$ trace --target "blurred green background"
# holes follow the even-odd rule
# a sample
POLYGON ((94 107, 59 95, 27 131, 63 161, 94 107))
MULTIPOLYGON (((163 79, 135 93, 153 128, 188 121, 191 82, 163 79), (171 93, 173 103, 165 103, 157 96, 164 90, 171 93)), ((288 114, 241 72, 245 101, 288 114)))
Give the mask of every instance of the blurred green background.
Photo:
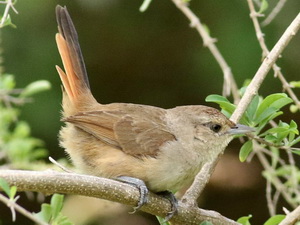
MULTIPOLYGON (((19 15, 12 14, 12 20, 18 29, 8 27, 2 30, 2 41, 5 72, 15 74, 18 87, 23 87, 33 81, 40 79, 49 80, 53 86, 51 90, 35 96, 34 102, 23 107, 21 118, 29 122, 32 127, 33 136, 43 139, 52 156, 56 158, 65 157, 63 150, 58 146, 57 135, 61 124, 60 120, 61 98, 60 81, 54 66, 61 64, 54 38, 57 28, 54 11, 57 4, 66 5, 77 29, 93 93, 100 103, 127 102, 153 105, 166 108, 191 104, 207 104, 204 100, 208 94, 222 94, 223 73, 207 48, 203 47, 203 43, 197 32, 189 26, 189 22, 171 1, 153 0, 148 10, 142 13, 138 10, 143 1, 102 0, 98 1, 86 0, 66 1, 32 0, 30 1, 18 1, 16 5, 19 15)), ((211 36, 218 39, 217 46, 230 66, 240 87, 244 80, 253 77, 261 62, 261 51, 256 39, 246 0, 220 1, 215 0, 207 1, 191 0, 190 7, 210 29, 211 36)), ((263 183, 259 188, 261 198, 263 210, 255 209, 247 199, 241 200, 247 194, 232 193, 228 196, 208 191, 208 199, 205 206, 214 209, 234 219, 244 215, 252 214, 261 221, 267 218, 263 183), (231 208, 229 202, 235 197, 245 206, 242 211, 231 208), (227 209, 221 207, 226 201, 227 209), (217 202, 223 198, 224 202, 217 202)), ((300 7, 300 0, 290 0, 272 23, 264 29, 267 44, 270 50, 299 11, 300 7)), ((283 73, 288 81, 299 80, 300 36, 299 34, 292 41, 278 61, 283 73)), ((281 83, 270 73, 260 90, 260 94, 264 95, 282 91, 281 83)), ((271 9, 275 1, 270 1, 271 9)))

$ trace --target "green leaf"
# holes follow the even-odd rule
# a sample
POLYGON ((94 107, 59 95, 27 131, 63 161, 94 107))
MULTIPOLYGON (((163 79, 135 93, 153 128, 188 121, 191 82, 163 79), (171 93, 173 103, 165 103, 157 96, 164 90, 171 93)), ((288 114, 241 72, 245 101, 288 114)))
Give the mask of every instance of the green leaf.
POLYGON ((265 132, 268 133, 274 133, 272 134, 276 133, 280 133, 288 131, 288 128, 284 127, 277 127, 273 128, 271 128, 265 132))
POLYGON ((292 146, 299 142, 300 141, 300 137, 298 136, 297 138, 293 140, 290 144, 290 146, 292 146))
MULTIPOLYGON (((254 121, 256 124, 261 122, 271 116, 271 115, 276 113, 276 111, 279 111, 277 109, 273 107, 268 107, 270 108, 266 108, 266 110, 264 110, 261 114, 260 113, 258 117, 256 114, 256 118, 255 116, 254 121)), ((269 119, 268 120, 269 122, 269 119)))
POLYGON ((206 97, 205 101, 208 102, 213 102, 219 104, 220 107, 224 110, 230 113, 231 114, 232 114, 236 107, 236 106, 229 102, 225 97, 218 95, 210 95, 206 97))
POLYGON ((265 111, 269 108, 273 108, 272 107, 278 110, 284 106, 292 102, 292 99, 288 98, 286 94, 282 93, 275 93, 277 94, 272 94, 266 97, 261 103, 258 108, 256 115, 256 117, 258 117, 265 111))
POLYGON ((228 99, 223 96, 215 94, 214 94, 207 96, 205 100, 207 102, 216 102, 214 103, 221 102, 225 102, 230 103, 228 99))
POLYGON ((171 225, 169 224, 171 223, 167 222, 166 221, 164 218, 157 216, 156 217, 160 225, 171 225))
POLYGON ((49 81, 44 80, 41 80, 33 82, 26 86, 24 90, 23 91, 20 96, 23 97, 27 97, 43 91, 48 90, 51 88, 51 85, 49 81))
POLYGON ((261 3, 260 9, 259 9, 258 13, 262 13, 268 9, 268 4, 267 0, 262 0, 261 3))
POLYGON ((19 121, 21 122, 18 122, 13 134, 15 138, 24 138, 29 136, 30 134, 30 129, 29 125, 25 122, 23 121, 19 121))
POLYGON ((57 225, 75 225, 73 223, 69 221, 69 220, 65 215, 64 217, 61 213, 58 218, 57 218, 55 222, 56 222, 57 225))
POLYGON ((296 88, 300 88, 300 81, 292 81, 289 83, 292 87, 296 88))
POLYGON ((243 162, 245 161, 252 150, 253 148, 253 144, 251 140, 250 140, 246 142, 245 142, 241 148, 240 150, 239 157, 240 161, 243 162))
POLYGON ((277 137, 273 135, 269 134, 268 133, 265 137, 265 140, 271 142, 275 142, 277 139, 277 137))
POLYGON ((10 90, 14 88, 16 84, 15 81, 14 76, 10 74, 4 74, 3 77, 0 77, 1 81, 0 79, 0 88, 6 90, 10 90))
MULTIPOLYGON (((17 28, 15 27, 17 26, 12 23, 10 15, 8 15, 4 22, 1 26, 0 28, 2 28, 6 26, 12 26, 13 28, 17 28)), ((3 18, 2 16, 1 20, 3 18)))
MULTIPOLYGON (((226 115, 228 117, 230 117, 236 108, 236 106, 228 101, 227 98, 224 97, 219 95, 210 95, 206 97, 205 101, 208 102, 213 102, 219 104, 219 105, 222 109, 222 113, 226 115)), ((243 124, 249 125, 249 122, 245 116, 244 114, 240 120, 240 123, 243 124)))
POLYGON ((245 216, 238 219, 237 222, 243 225, 251 225, 250 221, 249 221, 252 217, 252 215, 248 215, 250 216, 245 216))
POLYGON ((292 113, 296 113, 299 109, 298 106, 294 105, 296 104, 291 104, 290 106, 290 110, 292 113))
POLYGON ((274 107, 280 109, 286 105, 287 105, 293 102, 293 100, 291 98, 287 97, 285 98, 279 99, 272 104, 271 107, 274 107))
POLYGON ((267 220, 264 224, 265 225, 277 225, 287 216, 283 215, 278 214, 278 215, 273 216, 267 220))
POLYGON ((41 209, 41 211, 40 212, 35 214, 36 217, 45 222, 49 223, 51 221, 52 213, 52 209, 50 205, 48 204, 42 204, 41 209))
POLYGON ((54 194, 51 199, 51 201, 52 215, 53 219, 57 218, 57 217, 59 214, 63 206, 63 202, 64 196, 59 194, 54 194))
POLYGON ((300 155, 300 150, 296 149, 298 150, 292 150, 293 153, 299 155, 300 155))
POLYGON ((7 180, 5 180, 2 178, 0 178, 0 187, 7 195, 8 196, 10 197, 10 193, 11 193, 9 185, 6 181, 7 180))
POLYGON ((259 133, 266 125, 270 120, 272 120, 280 115, 284 114, 282 113, 284 112, 280 111, 278 112, 277 112, 273 114, 265 119, 261 121, 260 121, 258 129, 256 129, 257 133, 259 133))
POLYGON ((287 123, 280 121, 277 127, 269 129, 259 136, 274 134, 273 136, 276 137, 276 140, 273 140, 278 143, 282 141, 283 139, 288 137, 288 145, 290 146, 292 145, 295 138, 295 135, 299 135, 299 132, 297 128, 297 124, 292 120, 289 125, 287 123))
MULTIPOLYGON (((202 26, 209 36, 211 33, 209 27, 209 26, 203 23, 202 22, 202 26)), ((182 0, 188 2, 192 0, 182 0)))
POLYGON ((255 114, 256 113, 259 102, 259 97, 260 96, 256 95, 251 102, 248 107, 246 112, 249 119, 251 122, 254 118, 255 114))
POLYGON ((10 195, 9 195, 11 199, 14 199, 15 196, 17 191, 17 187, 16 186, 12 186, 10 189, 10 195))

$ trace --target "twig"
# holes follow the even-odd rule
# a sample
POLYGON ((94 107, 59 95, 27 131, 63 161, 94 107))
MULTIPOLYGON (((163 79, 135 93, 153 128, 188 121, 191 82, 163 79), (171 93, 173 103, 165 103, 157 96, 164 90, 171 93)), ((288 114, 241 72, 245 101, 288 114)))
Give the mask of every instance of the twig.
POLYGON ((266 26, 272 22, 273 20, 282 9, 283 7, 287 1, 288 0, 279 0, 279 1, 275 7, 273 9, 266 19, 261 23, 262 26, 266 26))
POLYGON ((239 96, 238 89, 231 70, 224 58, 218 49, 215 44, 216 40, 216 39, 210 37, 210 36, 198 17, 190 10, 185 2, 181 0, 172 0, 173 2, 182 13, 189 19, 191 23, 190 26, 196 29, 200 35, 203 40, 204 46, 208 47, 212 54, 215 58, 222 70, 223 71, 224 79, 223 91, 225 95, 229 95, 231 90, 232 96, 233 94, 234 102, 237 103, 238 102, 240 98, 239 96))
MULTIPOLYGON (((261 48, 263 52, 263 55, 264 57, 268 55, 269 54, 269 50, 266 44, 264 39, 264 35, 262 31, 257 18, 259 15, 255 10, 254 4, 253 4, 252 0, 248 0, 248 3, 250 11, 250 16, 253 22, 257 38, 261 48)), ((275 75, 275 77, 278 77, 281 82, 283 86, 284 90, 286 90, 289 95, 293 100, 294 101, 296 106, 300 109, 300 102, 296 95, 291 88, 291 87, 287 81, 286 80, 281 71, 280 67, 275 64, 277 63, 274 63, 274 64, 272 67, 274 71, 275 75)))
POLYGON ((274 203, 272 199, 272 188, 271 183, 267 178, 266 185, 266 194, 267 204, 269 212, 270 215, 273 216, 276 214, 276 205, 274 205, 274 203))
POLYGON ((245 93, 231 117, 231 120, 236 123, 240 119, 250 103, 255 95, 257 94, 258 90, 266 76, 269 71, 274 63, 285 48, 294 35, 295 36, 298 31, 300 27, 300 13, 299 13, 284 33, 276 44, 271 51, 264 60, 251 82, 247 88, 245 93))
POLYGON ((60 164, 55 160, 51 157, 49 155, 49 158, 48 158, 50 162, 57 166, 64 171, 68 173, 73 173, 73 171, 68 169, 69 168, 67 168, 60 164))
POLYGON ((142 12, 146 11, 150 4, 152 0, 144 0, 142 4, 139 9, 140 12, 142 12))
POLYGON ((204 165, 201 170, 197 175, 193 183, 185 193, 182 198, 182 203, 186 204, 188 206, 197 206, 197 200, 204 188, 208 182, 218 161, 217 159, 215 162, 209 163, 204 164, 204 165))
POLYGON ((292 225, 296 223, 296 222, 300 220, 300 206, 297 207, 297 208, 288 214, 287 215, 284 220, 283 220, 278 224, 281 225, 292 225))
MULTIPOLYGON (((295 203, 295 202, 288 193, 285 186, 284 186, 279 178, 275 176, 274 175, 270 181, 275 187, 282 195, 285 199, 292 207, 296 207, 297 206, 295 203)), ((266 157, 260 150, 261 147, 259 145, 256 141, 253 141, 253 148, 258 158, 265 170, 269 172, 271 174, 275 174, 275 172, 273 168, 269 163, 266 157)))
POLYGON ((289 146, 277 144, 271 142, 257 136, 253 134, 249 133, 250 134, 246 134, 247 137, 251 139, 255 140, 260 143, 270 147, 274 147, 282 150, 289 151, 292 149, 298 149, 290 146, 289 146))
POLYGON ((25 209, 13 201, 1 194, 0 195, 0 201, 4 202, 8 207, 13 208, 20 213, 31 220, 32 221, 38 224, 44 225, 48 225, 48 224, 40 220, 31 213, 29 212, 25 209))
POLYGON ((10 8, 14 10, 13 11, 17 14, 18 14, 17 10, 14 8, 12 0, 6 0, 8 1, 4 1, 0 2, 2 4, 6 4, 6 6, 4 12, 4 13, 0 22, 0 28, 3 27, 3 26, 9 15, 8 13, 10 8))
MULTIPOLYGON (((100 198, 125 204, 135 206, 140 197, 138 189, 130 185, 113 180, 99 177, 70 173, 66 173, 51 171, 32 171, 10 170, 0 170, 0 177, 6 180, 11 185, 16 185, 19 191, 31 191, 47 193, 53 193, 72 194, 100 198)), ((209 221, 214 224, 227 225, 238 225, 238 223, 227 218, 214 211, 204 210, 197 207, 188 207, 179 201, 178 214, 171 218, 171 222, 182 224, 197 225, 204 221, 209 221)), ((170 201, 153 193, 149 193, 148 202, 140 209, 151 214, 163 217, 171 210, 171 206, 170 201)))

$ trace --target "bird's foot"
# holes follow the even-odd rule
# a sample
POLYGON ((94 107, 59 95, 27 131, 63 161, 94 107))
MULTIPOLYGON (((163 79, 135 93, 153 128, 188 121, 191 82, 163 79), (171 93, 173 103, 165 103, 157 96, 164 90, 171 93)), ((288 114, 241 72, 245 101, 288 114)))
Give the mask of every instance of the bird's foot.
POLYGON ((178 201, 172 192, 166 191, 161 192, 155 193, 162 196, 166 198, 170 201, 171 205, 171 211, 169 211, 167 215, 164 219, 164 222, 166 222, 170 220, 174 215, 178 213, 178 201))
POLYGON ((133 207, 133 211, 129 213, 131 214, 135 213, 138 210, 145 204, 148 202, 148 192, 149 192, 147 187, 144 181, 137 178, 126 176, 121 176, 116 179, 118 180, 125 183, 132 185, 138 188, 140 193, 140 197, 137 206, 133 207))

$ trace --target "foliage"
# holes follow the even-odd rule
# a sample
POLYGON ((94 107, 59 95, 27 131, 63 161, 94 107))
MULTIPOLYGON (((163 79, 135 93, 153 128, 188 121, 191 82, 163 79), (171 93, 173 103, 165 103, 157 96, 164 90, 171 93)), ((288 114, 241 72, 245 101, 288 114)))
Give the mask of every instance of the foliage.
MULTIPOLYGON (((270 159, 270 163, 264 160, 262 161, 264 168, 263 175, 269 185, 272 184, 276 190, 276 195, 272 196, 272 191, 267 192, 270 200, 269 205, 273 205, 273 210, 275 213, 279 192, 289 204, 294 207, 300 204, 300 196, 298 192, 300 179, 300 168, 295 164, 294 153, 299 154, 300 150, 294 146, 300 141, 298 126, 296 122, 292 120, 288 123, 280 120, 276 123, 275 121, 279 116, 283 114, 282 108, 293 102, 285 93, 275 93, 263 98, 262 96, 256 95, 248 107, 241 120, 241 122, 256 129, 255 135, 251 135, 250 139, 244 142, 240 150, 239 156, 241 163, 247 160, 251 154, 258 154, 259 158, 264 157, 261 155, 266 154, 270 159), (287 155, 288 160, 283 160, 286 158, 283 154, 287 155)), ((236 107, 236 106, 223 96, 215 95, 211 95, 206 98, 206 101, 218 103, 224 114, 230 117, 236 107)), ((275 215, 265 223, 266 225, 277 224, 279 220, 283 219, 282 215, 275 215)), ((240 219, 242 224, 250 224, 249 219, 252 217, 243 217, 240 219)))
MULTIPOLYGON (((270 159, 270 165, 265 166, 263 174, 267 181, 274 186, 277 192, 281 193, 285 200, 293 207, 300 203, 300 197, 298 191, 299 187, 300 171, 294 161, 294 155, 300 154, 300 150, 294 146, 300 141, 297 123, 293 120, 288 122, 278 121, 278 117, 283 114, 282 108, 290 103, 290 111, 294 113, 300 110, 296 103, 292 104, 293 100, 283 93, 275 93, 264 98, 258 95, 254 98, 240 121, 242 123, 256 128, 255 136, 244 142, 241 148, 239 158, 243 162, 252 158, 250 156, 256 154, 267 153, 270 159), (283 159, 288 158, 288 163, 283 159), (285 153, 287 157, 282 156, 285 153)), ((17 89, 14 76, 9 74, 0 74, 0 165, 15 168, 27 168, 34 169, 32 162, 36 165, 39 160, 46 156, 47 152, 44 148, 43 141, 31 136, 30 127, 26 121, 19 121, 18 118, 20 111, 19 106, 30 101, 29 97, 39 92, 50 88, 50 84, 46 81, 37 81, 30 84, 23 89, 17 89)), ((35 216, 46 223, 57 224, 72 224, 60 213, 63 205, 63 195, 52 195, 51 204, 42 204, 40 212, 35 216)), ((215 102, 222 108, 222 112, 229 117, 237 106, 224 97, 219 95, 209 95, 206 100, 209 102, 215 102)), ((3 179, 0 179, 0 187, 10 199, 12 201, 16 200, 16 192, 17 190, 15 186, 10 187, 3 179)), ((284 219, 285 215, 274 215, 267 220, 263 225, 273 225, 278 224, 284 219)), ((258 14, 264 13, 269 9, 269 4, 267 0, 257 0, 258 10, 258 14)), ((0 27, 9 26, 15 27, 11 20, 11 16, 6 13, 1 19, 0 27)), ((238 222, 245 225, 250 225, 251 216, 241 217, 238 222)), ((144 0, 139 11, 146 11, 152 0, 144 0)), ((300 81, 292 81, 289 83, 292 88, 300 88, 300 81)), ((160 224, 168 225, 169 223, 158 217, 160 224)), ((191 2, 190 0, 182 0, 183 5, 191 2)), ((200 224, 205 225, 211 224, 209 221, 205 221, 200 224)), ((244 93, 246 86, 240 90, 240 93, 244 93)), ((209 27, 205 26, 206 33, 209 33, 209 27)), ((7 6, 14 10, 13 4, 7 6)), ((272 204, 276 205, 276 201, 274 197, 272 204)), ((3 1, 4 4, 12 1, 3 1)))
POLYGON ((47 156, 47 151, 43 148, 44 144, 42 140, 32 137, 31 134, 30 127, 27 122, 18 120, 18 118, 20 111, 17 106, 22 105, 30 101, 29 97, 35 94, 50 88, 50 85, 48 81, 39 81, 33 82, 25 87, 24 89, 16 89, 16 83, 13 75, 7 74, 2 74, 0 77, 0 144, 1 164, 15 168, 32 168, 32 162, 47 156))
POLYGON ((252 215, 248 215, 250 216, 245 216, 238 219, 237 222, 243 225, 251 225, 250 222, 251 217, 252 219, 252 215))
POLYGON ((157 219, 160 225, 170 225, 170 223, 163 218, 158 216, 156 216, 157 219))
POLYGON ((51 199, 51 200, 50 204, 43 203, 45 204, 42 204, 40 213, 35 214, 36 217, 40 219, 40 220, 53 225, 72 225, 72 224, 66 216, 62 215, 61 211, 63 206, 63 202, 64 196, 59 194, 54 194, 51 199))
MULTIPOLYGON (((263 225, 278 225, 285 217, 285 215, 283 215, 277 214, 279 215, 275 215, 269 218, 263 225)), ((248 215, 250 216, 245 216, 238 219, 237 222, 243 225, 251 225, 250 220, 252 217, 252 215, 248 215)))
MULTIPOLYGON (((285 106, 291 103, 293 100, 283 93, 275 93, 277 94, 272 94, 264 98, 260 96, 256 95, 248 107, 245 113, 240 121, 244 124, 255 127, 257 136, 267 141, 274 146, 279 147, 284 147, 291 148, 300 141, 300 137, 295 136, 300 134, 297 128, 297 124, 292 120, 289 124, 284 122, 280 121, 277 127, 273 127, 266 130, 267 131, 262 132, 270 122, 284 113, 280 110, 285 106)), ((229 117, 230 117, 234 110, 235 110, 236 106, 223 96, 215 95, 211 95, 206 98, 206 102, 214 102, 218 104, 221 108, 223 113, 229 117)), ((253 149, 253 140, 249 140, 242 145, 240 152, 240 159, 243 163, 252 151, 253 149)))
MULTIPOLYGON (((33 214, 37 219, 41 222, 45 222, 46 224, 59 225, 72 225, 72 224, 66 216, 62 215, 61 211, 63 206, 63 202, 64 196, 59 194, 54 194, 51 199, 51 200, 50 204, 45 203, 41 205, 41 211, 33 214)), ((16 186, 12 186, 10 187, 6 181, 4 179, 0 178, 0 189, 4 191, 7 196, 9 197, 9 201, 13 203, 9 206, 12 212, 13 217, 13 221, 15 221, 15 207, 14 205, 19 197, 20 196, 16 196, 17 191, 17 187, 16 186)), ((24 214, 30 217, 33 213, 27 212, 24 214)))
POLYGON ((12 186, 10 187, 6 181, 4 179, 0 178, 0 187, 11 200, 15 198, 16 193, 17 189, 16 186, 12 186))

